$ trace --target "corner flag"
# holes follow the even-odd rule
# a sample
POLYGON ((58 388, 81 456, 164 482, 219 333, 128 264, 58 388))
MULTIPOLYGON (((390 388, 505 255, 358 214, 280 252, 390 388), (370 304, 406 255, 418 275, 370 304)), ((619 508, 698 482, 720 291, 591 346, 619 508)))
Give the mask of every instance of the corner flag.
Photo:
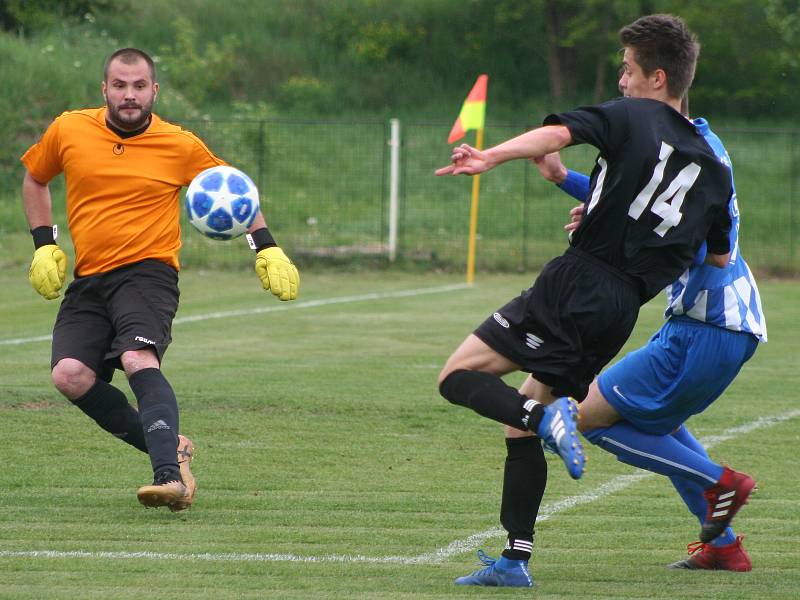
POLYGON ((484 126, 486 102, 488 75, 482 73, 478 77, 471 91, 463 104, 458 117, 450 132, 448 139, 448 143, 452 143, 457 140, 462 139, 468 130, 482 130, 484 126))
MULTIPOLYGON (((488 75, 482 73, 477 79, 462 107, 458 117, 449 134, 448 143, 452 143, 464 137, 468 130, 476 130, 475 148, 482 151, 485 115, 488 75)), ((472 183, 472 200, 470 214, 466 281, 469 286, 474 280, 479 195, 480 175, 474 175, 472 183)))

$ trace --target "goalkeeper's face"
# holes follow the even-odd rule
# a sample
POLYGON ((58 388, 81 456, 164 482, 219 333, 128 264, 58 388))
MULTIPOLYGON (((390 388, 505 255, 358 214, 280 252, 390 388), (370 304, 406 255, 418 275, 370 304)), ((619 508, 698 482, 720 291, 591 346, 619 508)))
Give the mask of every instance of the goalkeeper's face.
POLYGON ((144 60, 139 60, 131 64, 127 64, 117 58, 108 65, 108 76, 101 86, 108 110, 108 119, 115 126, 122 130, 133 131, 146 125, 150 119, 153 104, 156 98, 158 90, 158 83, 154 82, 148 65, 144 60))

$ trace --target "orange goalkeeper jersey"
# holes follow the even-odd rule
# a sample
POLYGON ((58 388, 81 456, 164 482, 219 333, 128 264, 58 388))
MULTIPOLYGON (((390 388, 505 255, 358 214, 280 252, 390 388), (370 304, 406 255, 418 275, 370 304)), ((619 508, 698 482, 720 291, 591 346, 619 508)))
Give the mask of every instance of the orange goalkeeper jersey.
POLYGON ((211 152, 199 138, 177 126, 163 121, 154 114, 148 128, 141 134, 123 139, 106 126, 106 107, 66 112, 55 119, 37 143, 30 147, 21 159, 33 179, 44 185, 63 170, 66 180, 67 219, 76 254, 75 276, 85 276, 103 272, 146 259, 156 259, 179 268, 178 253, 181 245, 179 220, 180 212, 179 192, 202 170, 225 163, 211 152))

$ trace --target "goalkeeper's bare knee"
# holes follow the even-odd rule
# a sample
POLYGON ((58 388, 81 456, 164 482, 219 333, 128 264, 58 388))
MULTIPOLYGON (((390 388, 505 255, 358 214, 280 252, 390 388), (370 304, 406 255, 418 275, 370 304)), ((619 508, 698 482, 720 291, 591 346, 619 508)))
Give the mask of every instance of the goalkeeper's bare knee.
POLYGON ((53 383, 58 391, 71 401, 77 400, 86 394, 96 381, 96 374, 91 369, 81 362, 76 359, 70 358, 64 358, 59 361, 53 369, 51 374, 53 383))

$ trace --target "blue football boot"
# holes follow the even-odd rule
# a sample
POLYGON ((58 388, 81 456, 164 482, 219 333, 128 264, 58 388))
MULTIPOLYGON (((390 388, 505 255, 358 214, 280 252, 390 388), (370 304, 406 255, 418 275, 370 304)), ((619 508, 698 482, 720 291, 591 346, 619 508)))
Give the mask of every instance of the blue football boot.
POLYGON ((477 550, 478 557, 485 568, 475 571, 468 575, 457 578, 454 582, 459 585, 467 585, 501 587, 533 587, 533 581, 527 570, 528 560, 511 560, 502 556, 495 560, 487 555, 481 550, 477 550))
POLYGON ((569 398, 563 397, 544 407, 544 414, 536 432, 541 439, 546 449, 559 455, 563 461, 572 479, 579 479, 584 471, 586 459, 581 441, 578 436, 576 424, 578 411, 576 405, 569 398))

